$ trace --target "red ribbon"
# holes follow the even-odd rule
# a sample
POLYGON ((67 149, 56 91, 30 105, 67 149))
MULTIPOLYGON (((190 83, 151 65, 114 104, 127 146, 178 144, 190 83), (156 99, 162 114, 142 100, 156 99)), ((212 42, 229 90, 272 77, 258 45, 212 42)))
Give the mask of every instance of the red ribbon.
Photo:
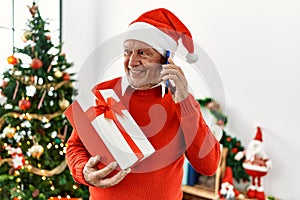
POLYGON ((114 98, 110 97, 108 97, 106 101, 103 97, 100 92, 96 92, 94 93, 97 98, 95 101, 96 101, 96 106, 93 106, 89 108, 86 112, 87 117, 92 121, 98 116, 104 113, 104 117, 113 120, 124 138, 131 148, 136 155, 138 159, 142 159, 144 156, 141 151, 135 143, 130 136, 125 130, 117 119, 115 115, 117 114, 123 116, 125 115, 121 111, 126 109, 124 105, 123 105, 121 101, 117 102, 114 98))
POLYGON ((96 99, 96 103, 95 112, 96 116, 98 116, 104 113, 104 117, 107 118, 114 120, 116 119, 115 116, 115 114, 118 114, 123 116, 122 110, 126 109, 125 108, 125 107, 121 102, 117 102, 114 98, 110 97, 108 99, 107 97, 107 102, 106 102, 101 99, 96 99))
POLYGON ((122 110, 124 110, 126 109, 122 102, 118 102, 113 98, 111 97, 107 98, 107 103, 104 99, 100 93, 100 96, 96 94, 97 98, 98 97, 95 101, 96 102, 96 106, 93 106, 89 108, 86 112, 87 117, 92 121, 93 120, 98 116, 102 114, 104 114, 104 117, 116 121, 116 117, 115 114, 117 114, 123 116, 122 110))

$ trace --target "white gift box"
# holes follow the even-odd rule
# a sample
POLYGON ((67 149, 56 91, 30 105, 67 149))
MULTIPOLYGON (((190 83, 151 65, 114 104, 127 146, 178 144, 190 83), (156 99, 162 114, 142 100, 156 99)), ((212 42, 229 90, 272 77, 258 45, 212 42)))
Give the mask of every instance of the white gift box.
POLYGON ((91 92, 80 94, 76 100, 70 105, 64 113, 74 128, 78 133, 83 143, 91 155, 91 156, 100 155, 101 161, 108 165, 109 162, 116 161, 121 169, 126 169, 140 162, 155 152, 154 148, 130 114, 121 103, 119 98, 112 89, 107 89, 105 90, 98 90, 97 97, 91 92), (103 105, 96 105, 96 101, 100 100, 103 105), (99 114, 99 109, 104 113, 99 114), (110 113, 110 119, 108 117, 110 113))

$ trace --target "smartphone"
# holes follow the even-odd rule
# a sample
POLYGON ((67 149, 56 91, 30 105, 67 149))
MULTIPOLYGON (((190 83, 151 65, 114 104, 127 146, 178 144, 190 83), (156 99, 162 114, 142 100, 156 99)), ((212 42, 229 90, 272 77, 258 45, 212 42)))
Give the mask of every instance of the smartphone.
MULTIPOLYGON (((168 49, 166 52, 166 60, 165 64, 169 64, 168 59, 170 56, 170 52, 168 49)), ((166 84, 165 90, 165 94, 168 94, 168 87, 170 83, 169 79, 168 81, 167 79, 165 84, 166 84)))

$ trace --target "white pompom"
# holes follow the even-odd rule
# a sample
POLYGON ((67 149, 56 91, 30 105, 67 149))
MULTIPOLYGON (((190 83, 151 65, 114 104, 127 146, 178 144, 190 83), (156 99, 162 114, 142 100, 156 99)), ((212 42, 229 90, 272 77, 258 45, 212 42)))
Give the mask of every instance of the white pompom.
POLYGON ((221 188, 220 193, 220 194, 225 196, 227 192, 227 189, 225 188, 221 188))
POLYGON ((188 53, 186 56, 186 61, 189 63, 194 63, 198 60, 199 56, 197 55, 192 53, 188 53))

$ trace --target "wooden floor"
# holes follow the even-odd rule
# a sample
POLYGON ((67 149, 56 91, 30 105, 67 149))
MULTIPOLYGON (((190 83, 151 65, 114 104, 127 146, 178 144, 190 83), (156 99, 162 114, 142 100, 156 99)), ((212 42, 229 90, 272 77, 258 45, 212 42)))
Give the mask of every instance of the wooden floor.
POLYGON ((183 194, 184 192, 183 200, 209 200, 218 199, 218 198, 217 194, 216 196, 213 190, 209 190, 206 188, 204 188, 197 186, 198 187, 185 185, 183 187, 182 185, 183 194))
POLYGON ((184 194, 183 199, 181 200, 208 200, 208 199, 200 197, 192 196, 194 195, 184 194))
MULTIPOLYGON (((212 190, 199 186, 192 186, 184 185, 183 187, 182 185, 183 195, 183 200, 217 200, 219 199, 218 195, 215 195, 215 192, 212 190)), ((256 200, 254 199, 246 198, 246 197, 242 199, 245 200, 256 200)), ((279 199, 275 198, 277 199, 275 200, 281 200, 279 199)), ((244 194, 243 192, 242 194, 244 194)))

